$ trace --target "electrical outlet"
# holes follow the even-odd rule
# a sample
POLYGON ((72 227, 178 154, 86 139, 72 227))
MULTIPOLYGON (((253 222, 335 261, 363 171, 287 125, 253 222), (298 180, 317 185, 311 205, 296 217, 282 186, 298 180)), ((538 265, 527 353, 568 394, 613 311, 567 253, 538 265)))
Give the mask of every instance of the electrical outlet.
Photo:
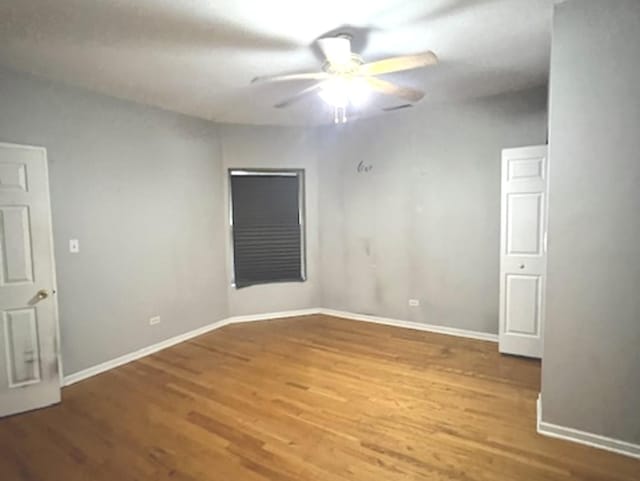
POLYGON ((78 253, 79 251, 79 240, 77 239, 70 239, 69 242, 69 252, 72 253, 78 253))
POLYGON ((156 317, 151 317, 149 320, 149 325, 153 325, 157 324, 161 322, 161 320, 160 316, 154 316, 156 317))
POLYGON ((410 307, 417 307, 420 305, 420 301, 417 299, 409 299, 408 303, 410 307))

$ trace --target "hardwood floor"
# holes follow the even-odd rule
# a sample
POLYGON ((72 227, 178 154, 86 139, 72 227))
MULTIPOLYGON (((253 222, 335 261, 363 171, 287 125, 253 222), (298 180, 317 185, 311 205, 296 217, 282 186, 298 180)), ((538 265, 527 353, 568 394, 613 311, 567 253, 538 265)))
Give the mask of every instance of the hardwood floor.
POLYGON ((182 481, 425 480, 640 480, 640 461, 583 446, 539 436, 535 431, 536 399, 539 389, 540 365, 534 361, 498 355, 495 344, 316 315, 299 318, 232 325, 64 389, 62 405, 0 420, 0 480, 79 481, 178 480, 182 481))

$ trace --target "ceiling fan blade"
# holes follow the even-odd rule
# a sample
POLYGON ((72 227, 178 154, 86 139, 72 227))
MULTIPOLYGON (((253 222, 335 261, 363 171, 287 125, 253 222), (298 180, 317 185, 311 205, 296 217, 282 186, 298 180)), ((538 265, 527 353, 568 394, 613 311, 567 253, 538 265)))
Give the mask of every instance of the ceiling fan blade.
POLYGON ((366 78, 367 83, 371 89, 382 94, 394 96, 408 101, 414 103, 420 101, 424 96, 424 92, 414 89, 398 85, 384 80, 373 77, 366 78))
POLYGON ((323 86, 326 82, 319 82, 315 84, 302 90, 296 94, 274 105, 275 108, 284 108, 289 106, 319 91, 323 86))
POLYGON ((378 75, 413 69, 438 64, 437 56, 431 50, 420 54, 394 57, 364 64, 360 68, 360 73, 367 75, 378 75))
POLYGON ((340 36, 338 37, 319 38, 317 42, 326 59, 331 63, 337 64, 339 65, 348 63, 351 59, 352 54, 351 51, 351 40, 347 37, 340 36))
POLYGON ((251 82, 252 84, 255 83, 276 82, 298 80, 324 80, 329 78, 329 74, 325 72, 311 72, 309 73, 304 73, 290 74, 267 76, 262 76, 253 78, 251 82))

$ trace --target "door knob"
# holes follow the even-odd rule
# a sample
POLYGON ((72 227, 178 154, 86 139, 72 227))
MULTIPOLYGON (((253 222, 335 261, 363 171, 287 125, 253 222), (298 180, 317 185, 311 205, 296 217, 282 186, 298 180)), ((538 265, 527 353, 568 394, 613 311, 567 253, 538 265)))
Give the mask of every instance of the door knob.
POLYGON ((39 300, 43 300, 49 297, 49 291, 45 289, 42 289, 37 292, 37 297, 39 300))

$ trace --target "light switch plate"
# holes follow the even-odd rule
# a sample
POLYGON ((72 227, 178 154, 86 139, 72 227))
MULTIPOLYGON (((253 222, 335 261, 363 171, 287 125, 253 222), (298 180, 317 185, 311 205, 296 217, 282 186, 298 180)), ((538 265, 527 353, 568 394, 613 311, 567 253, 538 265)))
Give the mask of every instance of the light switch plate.
POLYGON ((78 253, 79 251, 79 240, 77 239, 70 239, 69 242, 69 252, 72 253, 78 253))

